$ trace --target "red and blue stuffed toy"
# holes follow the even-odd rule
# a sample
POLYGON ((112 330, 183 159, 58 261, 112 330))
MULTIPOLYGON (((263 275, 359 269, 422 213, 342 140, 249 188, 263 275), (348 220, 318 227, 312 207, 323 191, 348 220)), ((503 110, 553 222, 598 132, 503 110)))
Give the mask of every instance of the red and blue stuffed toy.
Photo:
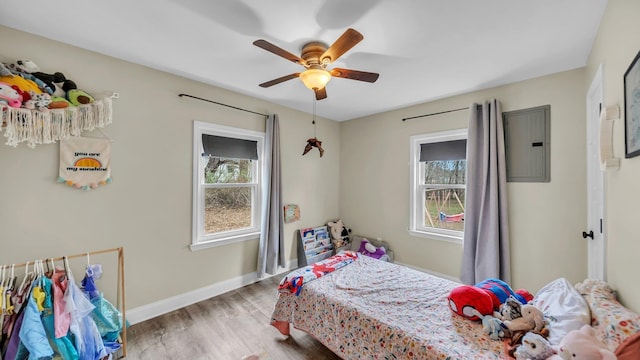
POLYGON ((478 313, 482 315, 493 315, 493 311, 498 311, 500 306, 512 295, 523 304, 527 304, 534 296, 526 290, 520 289, 515 291, 505 282, 499 279, 490 278, 473 285, 461 285, 453 289, 450 293, 448 297, 449 306, 453 312, 472 320, 479 320, 478 313))

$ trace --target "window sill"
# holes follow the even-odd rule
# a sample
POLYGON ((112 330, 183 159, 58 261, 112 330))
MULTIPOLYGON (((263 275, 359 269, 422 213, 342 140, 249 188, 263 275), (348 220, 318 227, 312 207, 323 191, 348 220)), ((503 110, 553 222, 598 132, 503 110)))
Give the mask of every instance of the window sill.
POLYGON ((260 232, 255 232, 251 233, 239 235, 212 240, 201 241, 190 245, 190 251, 196 251, 204 249, 226 245, 240 242, 252 240, 256 240, 260 238, 260 232))
POLYGON ((463 242, 463 238, 459 236, 424 231, 414 230, 408 230, 410 235, 423 238, 427 238, 442 241, 459 244, 462 245, 463 242))

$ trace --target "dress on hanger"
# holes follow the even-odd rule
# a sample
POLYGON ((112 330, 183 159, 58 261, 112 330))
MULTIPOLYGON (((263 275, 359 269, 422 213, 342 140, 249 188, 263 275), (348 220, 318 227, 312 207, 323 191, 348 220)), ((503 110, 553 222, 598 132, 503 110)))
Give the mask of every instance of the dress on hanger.
POLYGON ((64 295, 66 306, 66 310, 70 316, 70 331, 74 336, 76 349, 81 360, 94 360, 101 359, 108 355, 99 331, 91 316, 91 314, 95 307, 88 298, 77 285, 71 272, 69 270, 68 274, 69 280, 67 289, 64 295))
POLYGON ((47 335, 48 340, 55 352, 61 355, 63 360, 78 360, 79 358, 77 351, 75 348, 68 335, 58 338, 55 335, 55 328, 53 308, 52 281, 48 278, 44 277, 43 280, 44 285, 43 287, 45 295, 41 320, 47 335))
POLYGON ((101 265, 97 264, 95 265, 88 265, 85 276, 81 282, 82 290, 89 298, 91 302, 95 307, 91 314, 92 318, 96 324, 108 353, 112 353, 118 350, 121 346, 117 341, 122 329, 122 317, 120 311, 107 300, 97 288, 94 279, 99 279, 102 273, 101 265))
MULTIPOLYGON (((29 296, 23 319, 22 325, 20 329, 19 336, 21 341, 18 348, 16 356, 16 360, 28 359, 24 357, 26 349, 28 352, 28 358, 42 360, 49 359, 53 359, 54 351, 50 345, 40 317, 42 310, 40 310, 36 301, 36 296, 29 296)), ((34 287, 34 295, 37 289, 41 289, 39 285, 34 287)), ((44 278, 42 275, 40 278, 44 278)))

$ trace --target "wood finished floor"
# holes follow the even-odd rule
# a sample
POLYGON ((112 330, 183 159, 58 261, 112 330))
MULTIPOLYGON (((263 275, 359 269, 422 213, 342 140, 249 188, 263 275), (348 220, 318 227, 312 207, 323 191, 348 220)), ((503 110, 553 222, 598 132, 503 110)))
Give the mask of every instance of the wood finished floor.
POLYGON ((127 359, 146 360, 170 359, 175 360, 239 360, 248 355, 263 353, 261 360, 334 360, 341 359, 312 337, 304 332, 292 329, 289 337, 281 335, 275 328, 269 325, 270 317, 276 298, 276 288, 281 277, 273 277, 146 321, 132 326, 127 330, 127 359))

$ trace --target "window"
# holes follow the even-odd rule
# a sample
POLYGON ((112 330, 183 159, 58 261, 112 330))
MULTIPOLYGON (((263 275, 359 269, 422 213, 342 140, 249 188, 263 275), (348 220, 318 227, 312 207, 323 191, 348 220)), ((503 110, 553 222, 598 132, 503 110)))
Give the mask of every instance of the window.
POLYGON ((262 157, 263 153, 264 133, 195 121, 194 127, 193 174, 193 231, 191 248, 192 250, 258 238, 260 230, 262 157))
POLYGON ((410 225, 409 230, 412 235, 462 243, 464 225, 464 209, 466 188, 465 184, 466 170, 466 147, 467 129, 449 131, 412 136, 410 141, 411 145, 411 172, 410 225))

